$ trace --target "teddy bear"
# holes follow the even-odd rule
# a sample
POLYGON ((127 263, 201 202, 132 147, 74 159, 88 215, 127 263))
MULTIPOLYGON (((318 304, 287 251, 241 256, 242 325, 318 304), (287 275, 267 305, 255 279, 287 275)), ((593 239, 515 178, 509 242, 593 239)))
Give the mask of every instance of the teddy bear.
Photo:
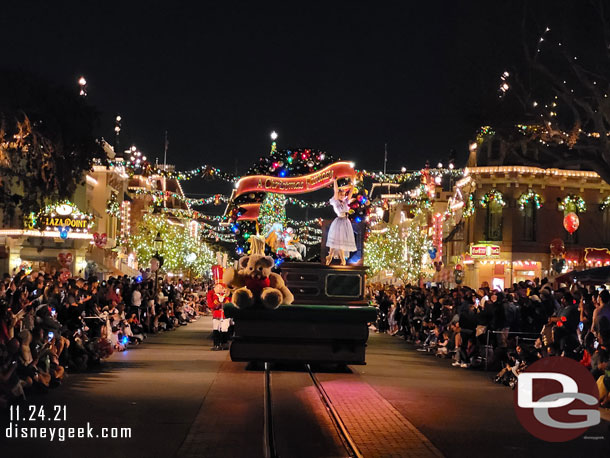
POLYGON ((239 269, 231 268, 226 269, 223 276, 223 283, 232 290, 232 301, 235 306, 244 309, 260 305, 268 309, 276 309, 280 304, 288 305, 293 302, 294 297, 279 274, 271 272, 274 262, 273 257, 257 254, 241 257, 238 264, 239 269))

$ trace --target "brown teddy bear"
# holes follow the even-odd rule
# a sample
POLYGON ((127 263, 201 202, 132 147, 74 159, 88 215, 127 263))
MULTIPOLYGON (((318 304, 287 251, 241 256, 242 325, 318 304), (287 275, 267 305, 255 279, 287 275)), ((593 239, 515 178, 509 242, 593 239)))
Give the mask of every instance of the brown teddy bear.
POLYGON ((281 276, 270 271, 274 263, 273 257, 254 254, 240 258, 239 263, 239 270, 232 268, 226 269, 223 276, 223 283, 233 291, 232 302, 239 308, 249 308, 259 304, 268 309, 276 309, 280 304, 290 305, 294 299, 292 294, 285 284, 281 276))

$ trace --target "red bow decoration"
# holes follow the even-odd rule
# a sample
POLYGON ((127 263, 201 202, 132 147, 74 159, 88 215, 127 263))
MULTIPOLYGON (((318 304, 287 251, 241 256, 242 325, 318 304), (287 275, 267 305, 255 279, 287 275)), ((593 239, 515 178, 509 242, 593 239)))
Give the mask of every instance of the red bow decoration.
POLYGON ((93 235, 94 242, 95 244, 98 248, 102 248, 106 246, 107 242, 107 235, 106 233, 100 234, 96 232, 93 235))
POLYGON ((59 253, 57 257, 59 262, 63 267, 67 267, 71 265, 73 260, 73 257, 72 253, 59 253))

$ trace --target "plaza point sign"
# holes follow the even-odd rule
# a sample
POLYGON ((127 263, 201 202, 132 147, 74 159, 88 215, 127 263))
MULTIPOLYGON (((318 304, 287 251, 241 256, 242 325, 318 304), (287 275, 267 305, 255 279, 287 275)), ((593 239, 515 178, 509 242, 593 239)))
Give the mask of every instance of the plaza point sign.
POLYGON ((68 230, 87 233, 94 223, 93 215, 83 212, 74 204, 68 201, 61 202, 47 205, 44 209, 41 209, 39 213, 31 215, 26 222, 26 228, 37 228, 41 230, 55 230, 64 231, 68 230))
MULTIPOLYGON (((328 186, 332 184, 333 179, 349 177, 355 177, 356 173, 353 167, 353 163, 341 161, 329 165, 318 171, 305 175, 284 178, 280 177, 263 175, 255 175, 242 177, 237 183, 234 197, 253 192, 263 192, 283 194, 298 194, 312 192, 328 186)), ((242 213, 237 220, 254 220, 258 219, 260 203, 251 203, 240 205, 242 213)))

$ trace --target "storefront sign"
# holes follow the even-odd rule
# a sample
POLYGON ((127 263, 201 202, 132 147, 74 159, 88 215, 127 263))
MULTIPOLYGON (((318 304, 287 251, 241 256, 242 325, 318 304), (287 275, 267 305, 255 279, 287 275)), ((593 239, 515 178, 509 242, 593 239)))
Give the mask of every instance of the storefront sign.
POLYGON ((470 250, 470 256, 473 258, 479 258, 500 257, 500 246, 496 245, 492 245, 474 244, 476 245, 471 245, 470 250))
POLYGON ((54 230, 58 230, 67 234, 67 231, 80 232, 88 232, 89 228, 93 225, 93 216, 89 214, 81 212, 76 205, 67 201, 57 203, 48 205, 37 214, 31 216, 26 221, 27 228, 36 228, 49 231, 54 230))
POLYGON ((87 229, 89 224, 88 220, 82 219, 73 219, 69 217, 53 217, 45 216, 41 221, 42 226, 55 227, 67 227, 74 228, 87 229))

